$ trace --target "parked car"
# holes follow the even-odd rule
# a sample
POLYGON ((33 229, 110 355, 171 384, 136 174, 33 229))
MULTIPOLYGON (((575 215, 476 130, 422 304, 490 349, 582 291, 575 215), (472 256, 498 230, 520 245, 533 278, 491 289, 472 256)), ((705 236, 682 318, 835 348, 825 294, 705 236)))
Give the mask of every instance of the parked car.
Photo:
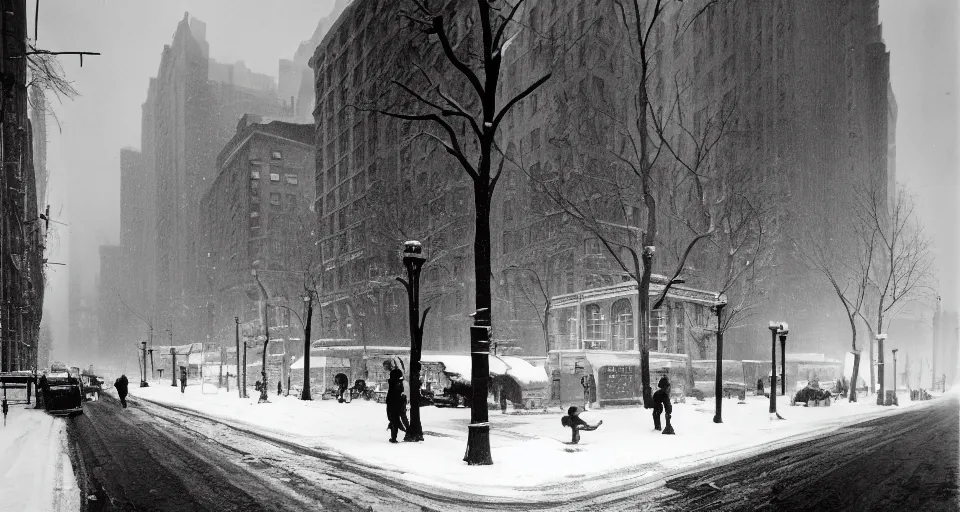
POLYGON ((51 371, 46 374, 45 407, 48 413, 58 415, 74 415, 83 413, 83 385, 78 375, 73 373, 61 364, 56 364, 51 367, 51 371))
POLYGON ((88 371, 86 371, 81 374, 81 381, 83 397, 85 401, 95 401, 99 400, 104 380, 98 376, 88 371))

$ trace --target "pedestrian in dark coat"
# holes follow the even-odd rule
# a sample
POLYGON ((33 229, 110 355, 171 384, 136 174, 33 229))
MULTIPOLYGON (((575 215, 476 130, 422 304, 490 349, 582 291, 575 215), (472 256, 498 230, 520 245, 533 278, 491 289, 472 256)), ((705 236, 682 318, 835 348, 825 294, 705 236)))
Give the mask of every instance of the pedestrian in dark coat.
POLYGON ((763 381, 762 379, 758 379, 757 384, 757 396, 761 396, 764 395, 764 386, 763 381))
POLYGON ((261 387, 262 385, 260 380, 257 380, 255 383, 255 390, 256 392, 260 392, 261 391, 261 387))
POLYGON ((348 390, 348 377, 344 374, 337 374, 334 380, 337 387, 337 399, 339 403, 343 403, 347 400, 345 396, 348 390))
POLYGON ((187 383, 187 374, 186 369, 185 367, 181 367, 180 379, 181 389, 181 393, 184 393, 187 383))
POLYGON ((571 428, 572 432, 571 444, 578 444, 580 439, 580 430, 592 431, 597 429, 603 423, 602 419, 597 425, 591 426, 579 417, 580 411, 576 406, 573 406, 568 409, 568 415, 561 418, 561 424, 565 427, 571 428))
POLYGON ((116 380, 114 385, 117 391, 122 407, 125 408, 127 407, 126 398, 128 391, 128 378, 124 375, 122 375, 116 380))
POLYGON ((282 395, 282 381, 278 381, 277 394, 279 395, 277 396, 282 395))
POLYGON ((388 391, 386 399, 387 414, 389 423, 388 427, 391 433, 390 443, 397 443, 397 438, 398 430, 402 430, 406 432, 409 425, 409 421, 407 417, 406 407, 407 399, 403 392, 403 374, 400 369, 396 368, 390 372, 390 376, 388 382, 388 391))
POLYGON ((47 396, 49 389, 49 385, 47 379, 46 374, 42 374, 39 379, 38 386, 38 403, 41 399, 44 409, 46 406, 47 400, 47 396))
POLYGON ((662 377, 658 383, 658 391, 653 394, 654 410, 653 415, 655 430, 661 430, 660 414, 666 411, 666 427, 662 434, 671 435, 675 433, 671 425, 670 421, 672 414, 672 405, 670 399, 670 383, 666 377, 662 377))

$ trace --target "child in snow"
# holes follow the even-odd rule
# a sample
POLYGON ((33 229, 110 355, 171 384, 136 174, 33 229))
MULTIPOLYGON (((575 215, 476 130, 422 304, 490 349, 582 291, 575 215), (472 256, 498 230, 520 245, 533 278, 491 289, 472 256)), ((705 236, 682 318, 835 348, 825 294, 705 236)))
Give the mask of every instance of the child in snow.
POLYGON ((666 414, 666 427, 662 433, 668 435, 673 435, 674 431, 670 422, 672 414, 672 406, 670 400, 670 383, 666 377, 662 377, 658 383, 658 391, 654 393, 653 397, 654 407, 653 417, 655 426, 655 430, 661 430, 660 416, 664 411, 666 414))
POLYGON ((572 432, 572 444, 578 444, 580 439, 580 435, 579 433, 581 430, 592 431, 597 429, 603 423, 602 420, 595 426, 591 426, 579 417, 580 412, 577 406, 573 406, 568 409, 568 415, 561 418, 562 426, 571 428, 572 432))

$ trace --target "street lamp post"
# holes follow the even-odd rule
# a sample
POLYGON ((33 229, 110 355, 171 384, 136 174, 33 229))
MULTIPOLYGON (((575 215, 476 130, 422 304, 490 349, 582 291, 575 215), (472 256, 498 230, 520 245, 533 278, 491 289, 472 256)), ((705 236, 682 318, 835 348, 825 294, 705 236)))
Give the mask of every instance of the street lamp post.
POLYGON ((238 315, 235 319, 235 331, 236 351, 237 373, 236 375, 239 398, 244 398, 245 391, 241 385, 240 368, 240 337, 239 318, 238 315))
POLYGON ((897 373, 896 369, 897 365, 897 361, 896 357, 898 349, 892 349, 894 370, 893 377, 893 391, 894 395, 893 404, 898 406, 897 393, 897 373))
POLYGON ((776 419, 784 419, 777 413, 776 392, 777 371, 776 362, 776 346, 777 336, 779 332, 787 333, 787 327, 785 323, 781 322, 771 321, 769 327, 772 336, 771 349, 771 372, 770 397, 769 414, 776 415, 776 419))
POLYGON ((781 388, 781 395, 786 397, 786 379, 785 356, 785 345, 788 333, 788 331, 785 326, 787 324, 783 324, 784 326, 782 330, 778 332, 781 348, 781 372, 780 376, 781 388))
MULTIPOLYGON (((648 292, 642 294, 639 298, 640 310, 640 320, 639 324, 640 340, 640 355, 642 394, 644 406, 647 409, 653 408, 652 392, 650 380, 649 345, 650 307, 648 292)), ((644 266, 642 282, 645 278, 647 283, 649 283, 649 277, 652 270, 652 261, 655 251, 655 246, 643 246, 641 258, 644 266)))
POLYGON ((712 421, 717 424, 722 423, 722 370, 723 348, 723 339, 722 310, 727 304, 725 295, 719 294, 715 305, 714 306, 717 316, 717 338, 715 384, 715 415, 712 421))
POLYGON ((140 387, 150 387, 146 380, 146 366, 147 348, 147 341, 141 342, 142 362, 143 367, 142 369, 140 387))
POLYGON ((420 442, 424 440, 420 415, 420 381, 422 340, 424 321, 430 308, 426 308, 421 319, 419 311, 419 285, 421 269, 427 259, 422 253, 422 244, 418 241, 406 241, 403 248, 403 263, 407 271, 407 279, 397 278, 405 287, 408 295, 408 307, 411 344, 409 381, 411 397, 410 402, 410 424, 403 441, 412 442, 420 442))
POLYGON ((267 386, 267 379, 266 366, 267 352, 270 338, 269 331, 267 305, 268 295, 260 280, 256 269, 252 271, 262 296, 263 312, 264 333, 262 361, 262 365, 261 374, 262 374, 260 396, 257 403, 268 403, 267 386))
POLYGON ((883 346, 884 342, 888 335, 884 333, 878 333, 876 336, 878 347, 877 374, 879 382, 879 386, 877 398, 877 405, 884 405, 884 350, 883 346))

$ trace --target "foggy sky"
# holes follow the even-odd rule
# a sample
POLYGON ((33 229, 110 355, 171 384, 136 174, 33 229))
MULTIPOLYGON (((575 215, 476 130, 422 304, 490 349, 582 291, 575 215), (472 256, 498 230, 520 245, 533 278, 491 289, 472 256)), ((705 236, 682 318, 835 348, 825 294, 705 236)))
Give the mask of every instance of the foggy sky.
MULTIPOLYGON (((334 0, 139 0, 45 0, 40 3, 39 47, 44 49, 98 51, 105 55, 85 58, 81 69, 77 57, 60 57, 67 74, 82 95, 56 108, 63 132, 59 134, 54 123, 49 128, 50 205, 55 218, 71 225, 52 235, 50 261, 69 263, 69 267, 50 266, 44 319, 53 329, 56 348, 67 333, 67 272, 82 272, 85 295, 91 296, 99 264, 98 245, 119 241, 119 150, 126 146, 140 148, 140 114, 150 77, 156 74, 163 45, 170 44, 176 26, 186 11, 206 23, 211 57, 221 62, 244 61, 251 70, 277 77, 278 58, 291 58, 301 41, 310 38, 318 22, 331 10, 334 0), (69 243, 79 244, 81 257, 69 261, 69 243)), ((891 60, 892 85, 900 109, 897 130, 897 179, 909 185, 918 198, 918 210, 937 246, 936 255, 941 274, 941 293, 946 308, 957 309, 960 224, 956 202, 960 196, 957 141, 958 98, 958 10, 955 0, 924 1, 882 0, 880 15, 891 60)), ((29 2, 29 34, 33 36, 33 2, 29 2)))
MULTIPOLYGON (((253 71, 277 77, 279 58, 291 59, 301 42, 311 37, 319 21, 331 11, 335 0, 285 0, 281 2, 246 0, 45 0, 40 2, 38 48, 56 51, 95 51, 104 55, 85 57, 82 69, 76 56, 60 56, 64 71, 82 95, 55 108, 63 133, 52 122, 48 129, 49 201, 54 218, 70 225, 51 235, 49 261, 68 263, 67 267, 51 265, 43 318, 53 330, 55 359, 67 331, 68 272, 80 272, 84 280, 84 295, 94 297, 94 281, 99 271, 98 245, 119 243, 120 176, 119 157, 121 147, 140 148, 141 106, 145 100, 150 77, 156 76, 164 44, 170 44, 177 25, 186 12, 206 23, 211 58, 226 63, 242 60, 253 71), (79 244, 80 257, 70 261, 69 243, 79 244)), ((34 2, 29 1, 29 35, 33 37, 34 2)))
POLYGON ((936 247, 934 251, 940 276, 940 292, 944 308, 956 311, 960 305, 960 278, 958 272, 960 229, 960 212, 956 203, 960 200, 960 160, 958 122, 960 116, 958 63, 960 59, 958 32, 960 25, 960 11, 956 0, 915 1, 895 0, 881 0, 880 17, 883 24, 883 35, 891 56, 890 70, 892 86, 899 108, 896 133, 897 155, 897 180, 905 184, 917 197, 917 211, 936 247))

